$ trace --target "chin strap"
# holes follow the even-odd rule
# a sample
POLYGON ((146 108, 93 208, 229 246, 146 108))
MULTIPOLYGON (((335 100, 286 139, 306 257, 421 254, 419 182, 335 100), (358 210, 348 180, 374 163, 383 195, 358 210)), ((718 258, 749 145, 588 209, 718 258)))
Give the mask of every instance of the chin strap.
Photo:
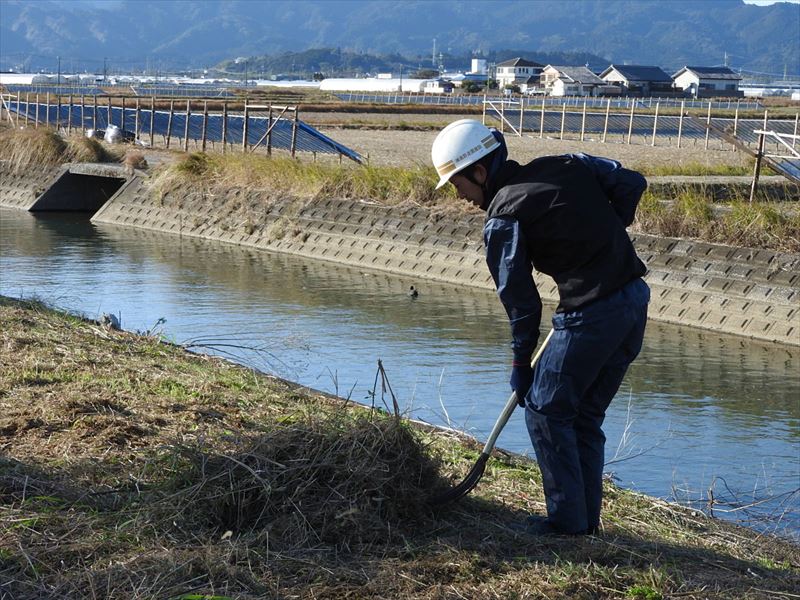
POLYGON ((487 172, 487 177, 482 186, 484 200, 481 208, 485 210, 487 208, 491 198, 489 198, 489 184, 506 160, 508 156, 507 146, 502 133, 492 127, 490 130, 493 136, 499 142, 499 147, 494 151, 492 161, 487 172))

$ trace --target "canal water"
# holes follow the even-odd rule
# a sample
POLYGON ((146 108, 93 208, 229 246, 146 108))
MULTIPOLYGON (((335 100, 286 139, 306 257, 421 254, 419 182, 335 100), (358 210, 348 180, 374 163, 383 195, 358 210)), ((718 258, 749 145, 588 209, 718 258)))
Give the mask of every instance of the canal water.
MULTIPOLYGON (((505 313, 492 292, 416 280, 233 246, 114 226, 92 225, 86 215, 30 213, 0 209, 0 294, 20 298, 34 298, 96 318, 105 312, 120 316, 123 328, 133 331, 157 331, 176 343, 191 343, 196 350, 222 354, 276 375, 368 404, 392 401, 375 385, 379 359, 402 409, 410 416, 440 425, 450 425, 485 440, 509 395, 510 337, 505 313), (420 291, 415 299, 407 293, 412 284, 420 291)), ((800 350, 650 322, 641 356, 633 365, 606 418, 607 470, 620 485, 662 498, 687 503, 707 511, 711 491, 716 502, 713 514, 800 540, 800 350)), ((497 444, 514 452, 533 454, 521 411, 515 412, 497 444)))

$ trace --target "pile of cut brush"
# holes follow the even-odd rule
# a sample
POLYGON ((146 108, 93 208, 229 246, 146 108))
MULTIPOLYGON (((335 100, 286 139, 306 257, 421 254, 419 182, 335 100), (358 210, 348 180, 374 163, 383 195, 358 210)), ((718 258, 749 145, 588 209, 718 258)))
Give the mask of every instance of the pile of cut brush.
POLYGON ((426 500, 431 490, 442 485, 437 462, 422 444, 418 434, 400 419, 377 412, 336 410, 321 416, 305 416, 272 426, 257 435, 238 436, 226 442, 222 453, 217 442, 213 447, 181 446, 178 451, 185 461, 176 492, 169 494, 170 504, 178 506, 183 522, 195 528, 208 528, 237 535, 267 532, 272 549, 309 548, 320 544, 342 546, 388 542, 401 523, 406 525, 430 513, 426 500))

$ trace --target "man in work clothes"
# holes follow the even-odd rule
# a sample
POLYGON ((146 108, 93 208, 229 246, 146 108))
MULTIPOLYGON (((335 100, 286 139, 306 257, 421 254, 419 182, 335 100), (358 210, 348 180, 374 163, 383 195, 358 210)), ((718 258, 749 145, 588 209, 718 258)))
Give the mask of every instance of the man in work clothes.
POLYGON ((650 290, 641 278, 646 270, 624 229, 630 224, 647 182, 639 173, 622 168, 616 161, 579 154, 541 157, 524 166, 508 159, 503 135, 471 119, 454 122, 440 132, 432 146, 432 159, 440 178, 438 188, 450 181, 460 196, 486 211, 484 240, 488 265, 511 324, 513 359, 510 384, 525 412, 526 422, 542 474, 548 517, 530 516, 523 528, 533 534, 593 534, 600 526, 605 437, 601 428, 607 407, 618 390, 628 367, 642 347, 650 290), (559 304, 552 319, 554 334, 534 370, 529 363, 538 339, 542 305, 532 274, 533 268, 552 277, 558 286, 559 304))

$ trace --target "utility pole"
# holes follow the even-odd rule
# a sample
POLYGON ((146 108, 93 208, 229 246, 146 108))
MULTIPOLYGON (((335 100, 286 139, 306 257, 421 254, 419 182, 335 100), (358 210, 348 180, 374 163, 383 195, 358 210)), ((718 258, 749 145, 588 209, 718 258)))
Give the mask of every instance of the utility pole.
POLYGON ((432 67, 436 68, 436 38, 433 38, 433 42, 432 63, 432 67))
POLYGON ((107 75, 107 59, 108 58, 104 57, 103 70, 103 83, 106 83, 107 75))
POLYGON ((57 77, 57 85, 60 86, 61 82, 60 80, 61 76, 61 60, 59 55, 57 58, 58 62, 57 77))

